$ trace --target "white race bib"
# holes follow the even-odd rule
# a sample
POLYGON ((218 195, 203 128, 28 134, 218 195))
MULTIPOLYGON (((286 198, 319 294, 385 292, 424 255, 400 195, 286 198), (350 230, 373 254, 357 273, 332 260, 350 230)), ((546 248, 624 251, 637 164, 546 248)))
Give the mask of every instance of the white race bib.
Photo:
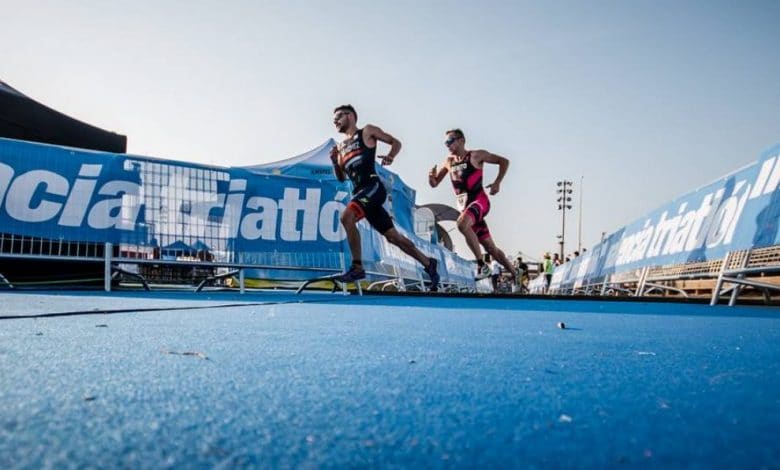
POLYGON ((467 193, 456 194, 457 201, 457 205, 459 210, 462 211, 465 209, 468 197, 467 193))

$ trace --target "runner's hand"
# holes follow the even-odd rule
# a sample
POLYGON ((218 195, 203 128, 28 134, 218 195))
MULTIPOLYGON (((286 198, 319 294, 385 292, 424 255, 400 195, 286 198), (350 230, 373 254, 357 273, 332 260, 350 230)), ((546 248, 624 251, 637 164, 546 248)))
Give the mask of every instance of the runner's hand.
POLYGON ((338 151, 337 146, 334 145, 330 150, 330 159, 335 166, 338 162, 338 151))
POLYGON ((380 156, 381 160, 381 164, 384 166, 391 165, 394 160, 394 157, 389 155, 385 155, 387 156, 380 156))
POLYGON ((498 182, 493 182, 493 183, 486 186, 490 191, 489 192, 490 195, 494 195, 498 193, 500 190, 500 183, 498 182))

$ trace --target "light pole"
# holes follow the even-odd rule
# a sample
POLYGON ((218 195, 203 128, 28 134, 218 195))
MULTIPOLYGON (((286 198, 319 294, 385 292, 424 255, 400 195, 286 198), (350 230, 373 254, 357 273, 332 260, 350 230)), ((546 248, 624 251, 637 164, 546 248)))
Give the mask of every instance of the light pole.
POLYGON ((558 210, 562 210, 562 226, 561 233, 558 237, 560 246, 560 257, 562 263, 564 259, 565 231, 565 218, 566 210, 572 210, 571 200, 572 201, 571 195, 573 191, 572 189, 573 183, 567 180, 563 180, 556 183, 558 187, 557 192, 558 196, 557 200, 558 204, 558 210))

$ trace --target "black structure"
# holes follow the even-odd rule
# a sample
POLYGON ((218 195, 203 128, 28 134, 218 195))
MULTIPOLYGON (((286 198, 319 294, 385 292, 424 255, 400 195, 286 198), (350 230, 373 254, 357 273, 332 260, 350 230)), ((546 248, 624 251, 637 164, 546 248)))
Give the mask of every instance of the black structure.
MULTIPOLYGON (((127 136, 107 131, 77 120, 39 103, 0 81, 0 137, 116 153, 126 153, 127 136)), ((74 249, 68 242, 20 237, 1 232, 0 274, 5 276, 12 284, 20 286, 56 283, 80 285, 91 284, 102 285, 103 267, 102 263, 87 262, 57 261, 55 256, 33 262, 22 258, 3 257, 2 253, 10 254, 15 253, 64 253, 74 249)), ((96 256, 103 256, 104 245, 82 242, 80 249, 87 249, 96 256)))
POLYGON ((127 141, 126 136, 104 130, 77 120, 39 103, 0 81, 0 137, 81 148, 116 153, 125 153, 127 141))

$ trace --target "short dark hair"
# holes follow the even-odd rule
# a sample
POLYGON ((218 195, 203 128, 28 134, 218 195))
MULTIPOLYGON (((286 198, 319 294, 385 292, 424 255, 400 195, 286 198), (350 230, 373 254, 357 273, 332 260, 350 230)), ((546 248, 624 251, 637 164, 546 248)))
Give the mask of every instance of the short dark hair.
POLYGON ((450 134, 455 134, 457 138, 465 138, 465 136, 462 130, 458 128, 454 128, 454 129, 447 130, 445 133, 445 135, 450 134))
POLYGON ((346 105, 341 105, 335 108, 333 112, 334 114, 340 111, 346 111, 351 112, 355 117, 356 122, 358 117, 357 113, 354 107, 350 104, 344 104, 346 105))

